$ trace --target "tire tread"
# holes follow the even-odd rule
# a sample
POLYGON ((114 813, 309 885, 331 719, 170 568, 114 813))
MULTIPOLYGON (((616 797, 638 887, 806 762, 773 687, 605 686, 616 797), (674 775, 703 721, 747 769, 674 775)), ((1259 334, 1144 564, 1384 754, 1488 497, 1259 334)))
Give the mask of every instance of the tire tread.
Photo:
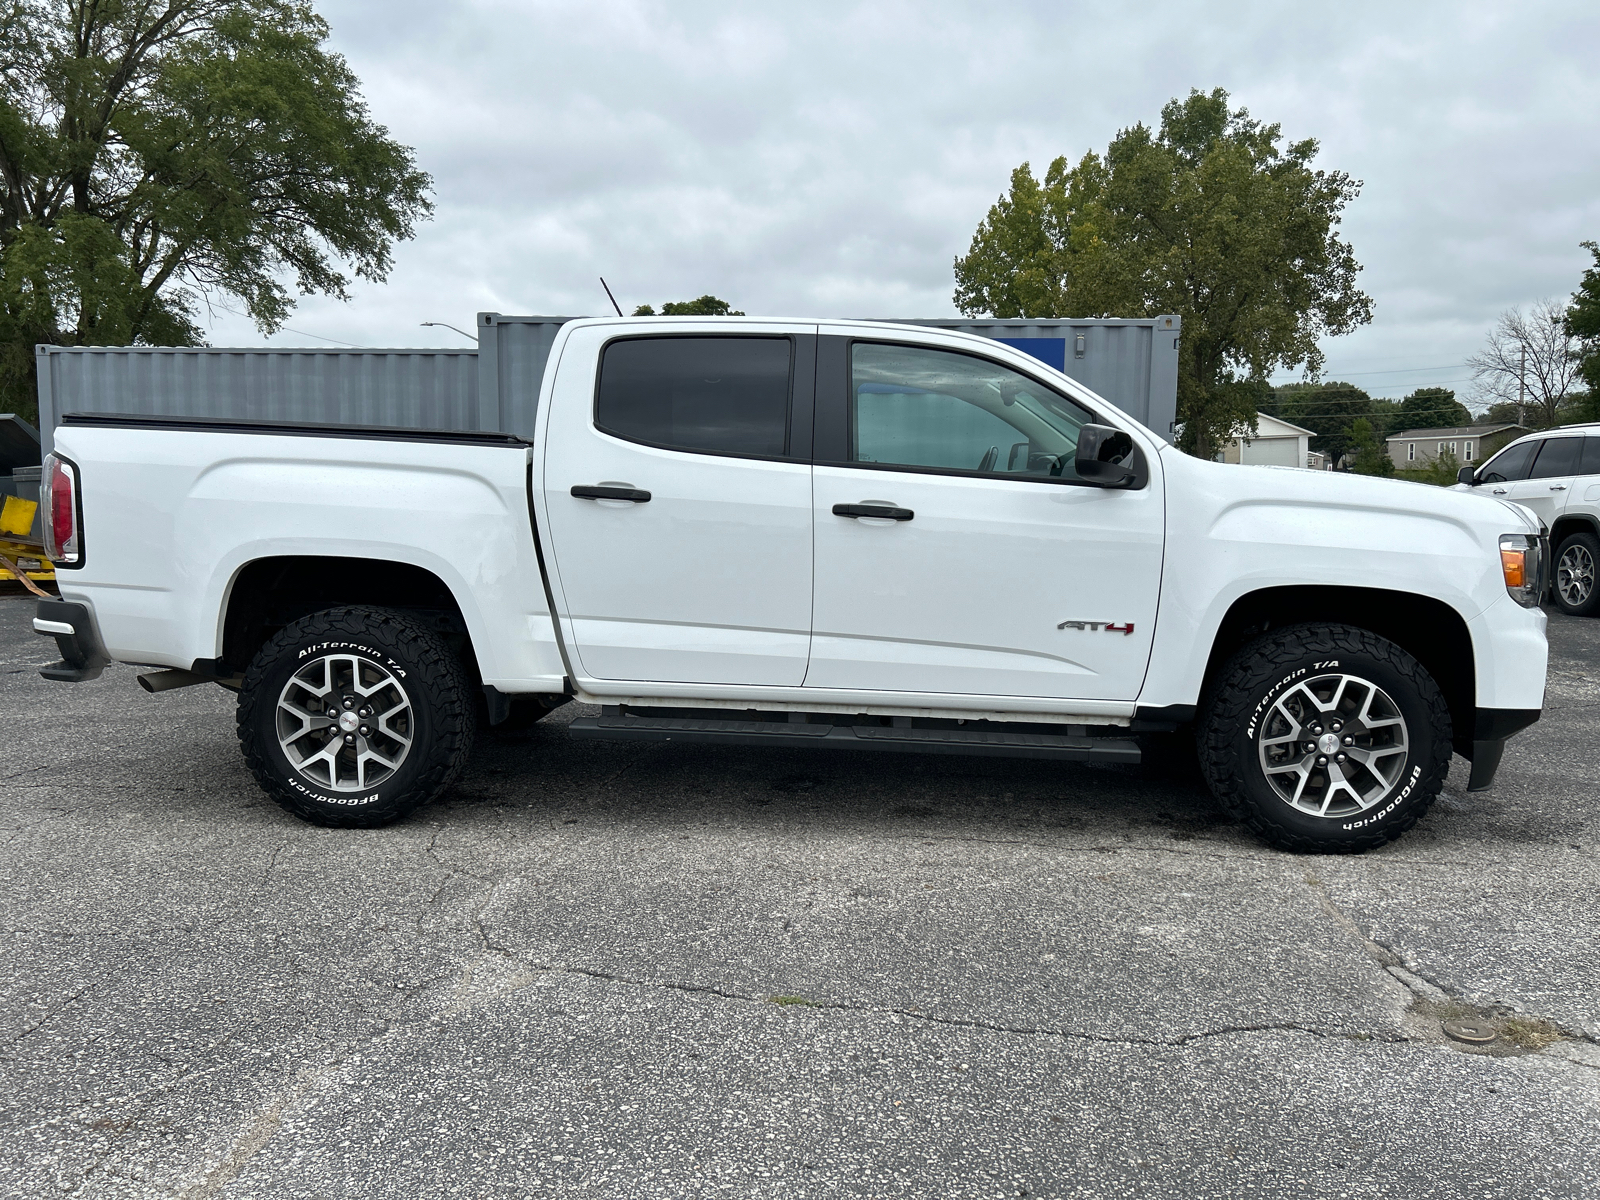
POLYGON ((1357 853, 1389 843, 1417 824, 1442 789, 1452 756, 1451 725, 1448 706, 1434 679, 1413 656, 1388 640, 1358 627, 1342 625, 1295 625, 1266 633, 1236 652, 1218 677, 1219 681, 1208 698, 1199 743, 1202 770, 1219 805, 1258 836, 1277 848, 1303 853, 1357 853), (1379 659, 1415 686, 1427 707, 1434 736, 1431 771, 1417 783, 1415 799, 1394 820, 1351 835, 1317 838, 1283 826, 1258 810, 1245 793, 1234 746, 1238 713, 1247 711, 1287 662, 1311 656, 1329 658, 1342 654, 1360 654, 1379 659))
POLYGON ((384 608, 353 606, 320 611, 288 624, 264 644, 245 673, 237 707, 237 729, 247 766, 265 792, 281 807, 300 818, 319 825, 342 828, 376 828, 399 820, 440 794, 460 777, 469 756, 475 724, 465 667, 439 635, 409 616, 384 608), (434 681, 438 695, 431 718, 437 728, 435 761, 405 792, 377 804, 333 812, 309 803, 285 785, 253 732, 258 704, 276 704, 276 697, 264 696, 262 682, 283 656, 309 640, 380 640, 378 630, 422 677, 434 681))

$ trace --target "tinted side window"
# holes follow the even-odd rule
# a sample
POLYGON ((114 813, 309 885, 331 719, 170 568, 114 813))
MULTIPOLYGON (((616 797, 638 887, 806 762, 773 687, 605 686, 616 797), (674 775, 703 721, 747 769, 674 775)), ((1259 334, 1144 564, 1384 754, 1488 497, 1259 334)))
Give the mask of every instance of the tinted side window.
POLYGON ((1483 483, 1511 482, 1526 479, 1533 455, 1540 445, 1536 440, 1513 446, 1503 451, 1489 462, 1479 474, 1479 481, 1483 483))
POLYGON ((1586 436, 1582 439, 1583 445, 1582 457, 1578 470, 1578 474, 1589 475, 1600 475, 1600 437, 1594 436, 1586 436))
POLYGON ((1583 440, 1579 437, 1551 438, 1543 442, 1543 447, 1533 465, 1529 478, 1549 478, 1574 475, 1578 472, 1578 462, 1583 440))
POLYGON ((860 343, 851 348, 850 461, 1015 476, 1075 478, 1072 462, 1079 428, 1091 420, 1090 413, 1046 387, 999 364, 966 354, 913 346, 860 343))
POLYGON ((790 339, 768 337, 665 337, 628 339, 610 343, 603 353, 594 419, 598 428, 624 438, 669 448, 715 453, 778 457, 786 454, 792 351, 790 339))

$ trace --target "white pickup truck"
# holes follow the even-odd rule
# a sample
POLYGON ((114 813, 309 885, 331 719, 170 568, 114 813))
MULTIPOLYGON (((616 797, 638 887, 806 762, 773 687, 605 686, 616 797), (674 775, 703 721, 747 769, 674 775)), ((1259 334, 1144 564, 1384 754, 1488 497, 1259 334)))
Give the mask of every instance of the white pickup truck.
POLYGON ((457 778, 478 723, 536 718, 571 698, 600 708, 570 723, 573 736, 1021 756, 1124 763, 1178 751, 1190 729, 1216 800, 1271 844, 1302 851, 1354 851, 1391 841, 1421 817, 1441 788, 1454 749, 1472 760, 1470 789, 1491 784, 1507 737, 1538 719, 1545 685, 1547 548, 1539 521, 1517 504, 1402 482, 1200 461, 1181 453, 1059 372, 1015 349, 968 334, 847 321, 584 319, 561 327, 540 381, 534 437, 92 415, 64 418, 45 469, 46 525, 62 598, 41 602, 34 628, 57 639, 62 657, 46 678, 87 681, 113 660, 167 669, 140 677, 149 691, 209 681, 238 691, 238 737, 260 785, 291 813, 326 825, 375 826, 411 813, 457 778))

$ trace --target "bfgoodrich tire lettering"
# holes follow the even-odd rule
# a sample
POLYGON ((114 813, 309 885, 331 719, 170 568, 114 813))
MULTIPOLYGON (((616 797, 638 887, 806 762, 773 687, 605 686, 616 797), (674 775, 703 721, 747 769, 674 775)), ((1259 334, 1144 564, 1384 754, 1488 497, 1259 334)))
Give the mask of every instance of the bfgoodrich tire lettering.
POLYGON ((1299 625, 1268 633, 1242 648, 1224 668, 1209 699, 1200 739, 1203 772, 1218 803, 1269 843, 1283 849, 1316 853, 1360 852, 1393 840, 1418 821, 1440 791, 1451 759, 1451 730, 1448 708, 1435 681, 1413 657, 1394 644, 1367 631, 1343 625, 1299 625))
POLYGON ((458 658, 437 634, 408 617, 383 609, 350 607, 316 613, 288 625, 261 648, 244 677, 237 713, 238 731, 247 763, 261 786, 281 807, 310 822, 339 827, 376 827, 398 820, 435 797, 457 779, 470 750, 474 723, 466 674, 458 658), (314 699, 320 696, 329 707, 320 713, 314 699))

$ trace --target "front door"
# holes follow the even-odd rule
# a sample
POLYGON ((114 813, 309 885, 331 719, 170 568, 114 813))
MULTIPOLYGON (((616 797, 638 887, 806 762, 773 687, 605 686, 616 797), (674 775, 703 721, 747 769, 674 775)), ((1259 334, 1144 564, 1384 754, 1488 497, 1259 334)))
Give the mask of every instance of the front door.
POLYGON ((1506 483, 1507 493, 1505 498, 1530 508, 1548 528, 1552 527, 1564 508, 1580 469, 1579 459, 1584 440, 1581 434, 1546 438, 1539 446, 1526 479, 1506 483))
POLYGON ((810 632, 812 572, 811 470, 808 459, 815 337, 811 328, 718 336, 691 334, 606 339, 604 326, 576 332, 567 344, 551 401, 544 479, 553 590, 583 677, 601 680, 799 686, 805 674, 810 632), (567 363, 599 360, 599 372, 568 369, 567 363))
POLYGON ((921 346, 829 338, 819 364, 815 490, 816 596, 808 687, 1130 701, 1139 693, 1150 653, 1162 567, 1164 516, 1159 463, 1144 461, 1140 487, 1109 491, 1077 480, 1072 465, 1079 427, 1095 419, 1082 405, 1030 377, 979 355, 921 346))

